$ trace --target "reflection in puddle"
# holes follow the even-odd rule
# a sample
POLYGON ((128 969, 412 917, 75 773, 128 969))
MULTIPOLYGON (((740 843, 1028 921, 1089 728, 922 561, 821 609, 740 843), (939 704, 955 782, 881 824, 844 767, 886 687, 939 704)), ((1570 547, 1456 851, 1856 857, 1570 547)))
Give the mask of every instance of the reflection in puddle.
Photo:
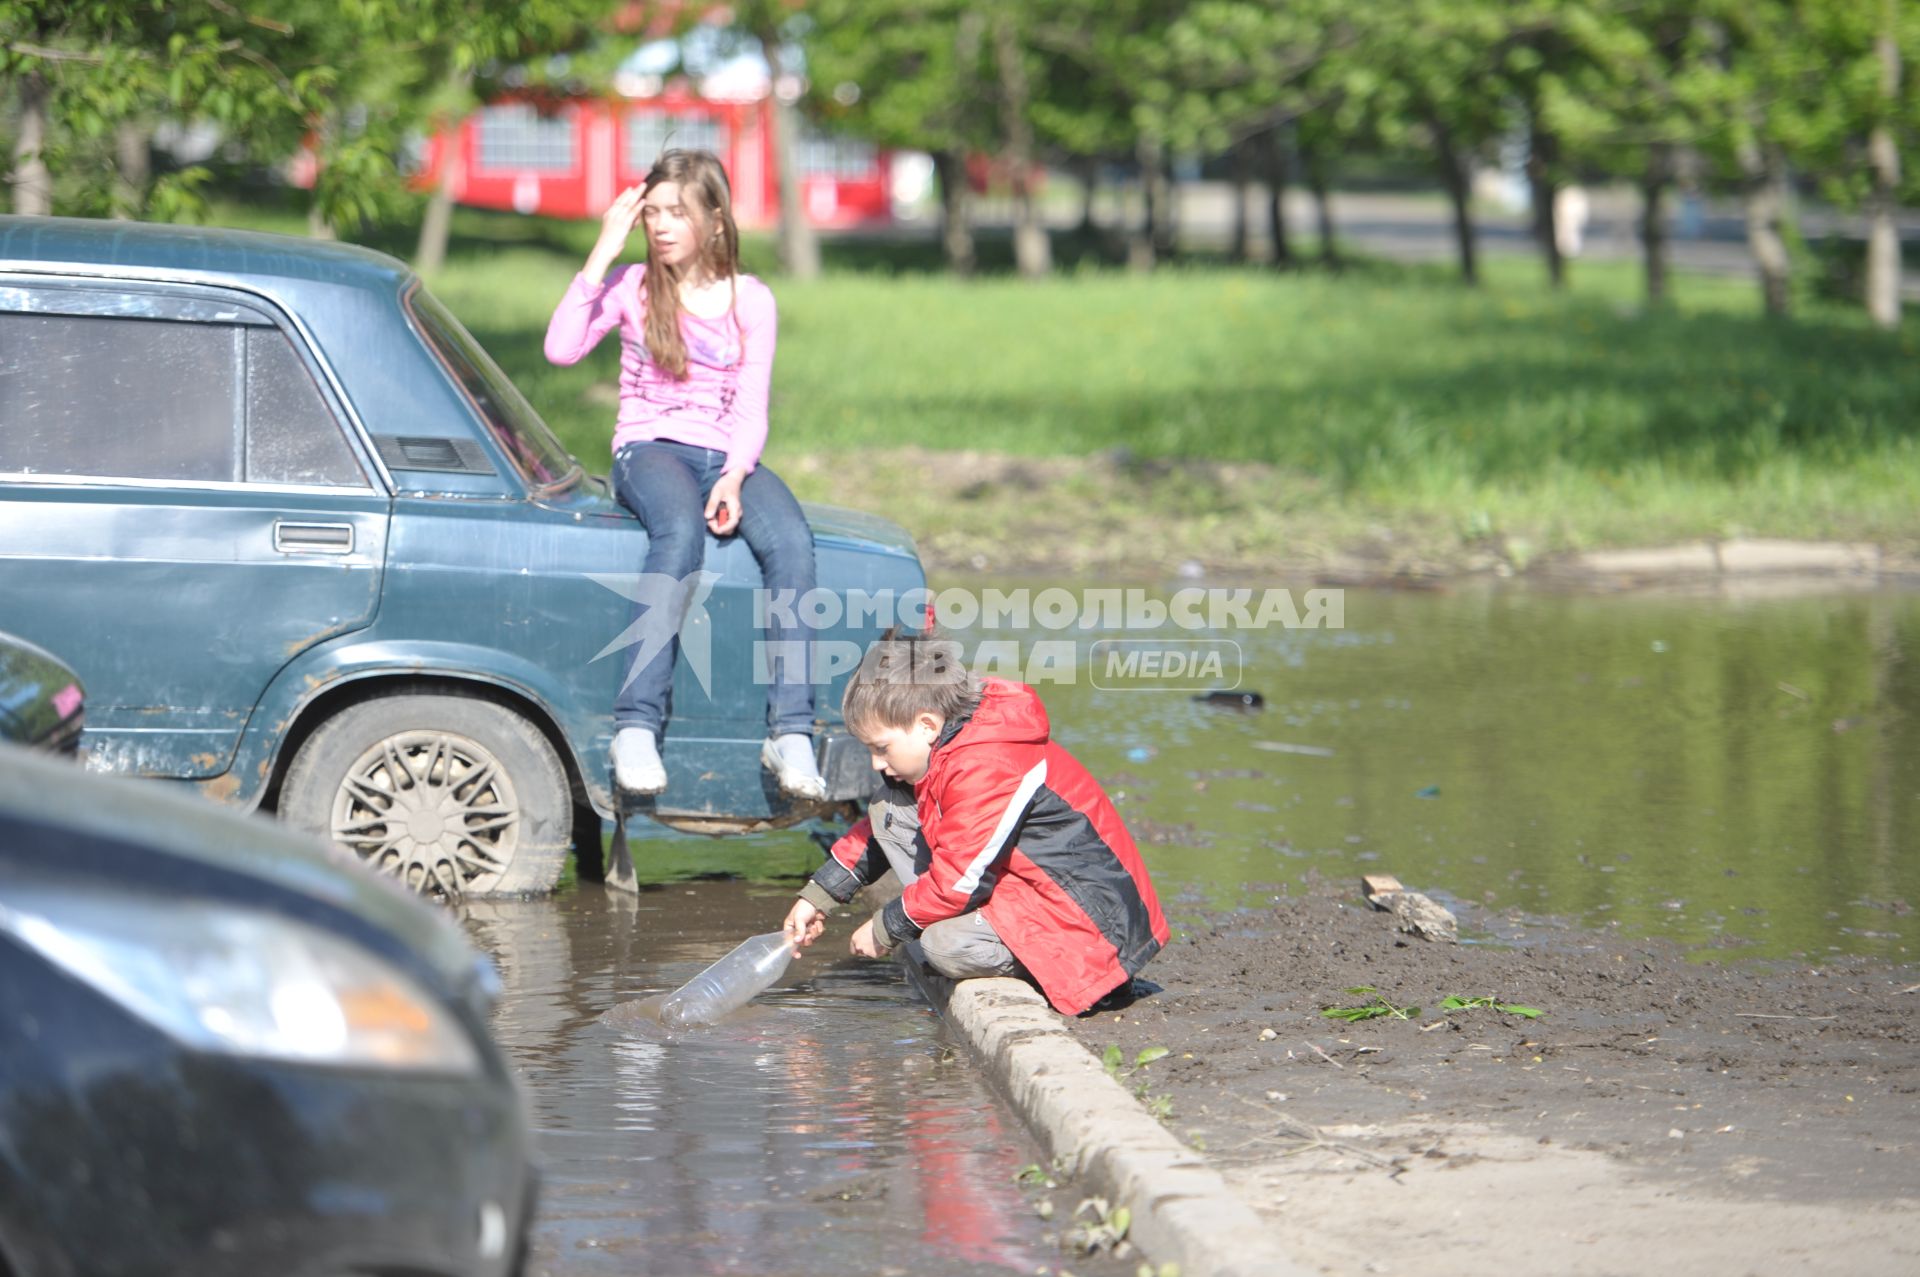
MULTIPOLYGON (((845 921, 753 1004, 715 1025, 669 1032, 645 1007, 785 910, 788 889, 706 881, 623 897, 590 886, 549 901, 469 905, 468 930, 499 964, 506 987, 495 1029, 527 1092, 544 1185, 530 1274, 652 1273, 911 1274, 1032 1273, 1064 1262, 1013 1176, 1042 1156, 985 1086, 972 1063, 890 966, 843 957, 845 921)), ((1077 1273, 1122 1272, 1075 1259, 1077 1273)))

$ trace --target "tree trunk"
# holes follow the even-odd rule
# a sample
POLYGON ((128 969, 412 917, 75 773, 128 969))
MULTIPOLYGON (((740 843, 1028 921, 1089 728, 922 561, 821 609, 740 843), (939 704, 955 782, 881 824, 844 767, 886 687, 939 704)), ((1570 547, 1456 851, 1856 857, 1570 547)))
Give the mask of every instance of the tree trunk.
POLYGON ((1174 173, 1174 157, 1170 150, 1162 148, 1158 193, 1155 205, 1158 216, 1152 228, 1156 260, 1171 261, 1178 255, 1179 213, 1179 186, 1174 173))
POLYGON ((1673 179, 1673 158, 1670 143, 1654 143, 1650 149, 1646 172, 1642 181, 1643 203, 1640 228, 1643 248, 1646 299, 1649 305, 1659 305, 1667 299, 1667 242, 1664 220, 1664 199, 1673 179))
POLYGON ((1735 151, 1743 175, 1745 215, 1748 242, 1759 274, 1765 311, 1770 315, 1785 316, 1790 308, 1790 261, 1783 232, 1786 215, 1786 185, 1784 165, 1776 147, 1764 146, 1751 135, 1742 138, 1735 151))
POLYGON ((1081 214, 1076 231, 1077 236, 1085 242, 1094 242, 1098 237, 1098 229, 1096 221, 1096 200, 1098 188, 1099 160, 1091 157, 1082 157, 1076 165, 1082 188, 1081 214))
POLYGON ((1052 270, 1051 244, 1040 217, 1032 186, 1035 163, 1034 134, 1029 116, 1030 90, 1023 48, 1012 19, 1004 11, 995 18, 993 36, 999 81, 1004 152, 1010 171, 1014 213, 1013 244, 1017 268, 1023 277, 1031 279, 1045 278, 1052 270))
POLYGON ((440 178, 424 212, 414 262, 415 272, 426 277, 435 274, 444 266, 449 248, 452 216, 456 192, 462 182, 464 165, 459 125, 455 123, 440 165, 440 178))
POLYGON ((1531 128, 1527 168, 1533 212, 1533 229, 1545 260, 1550 285, 1558 290, 1566 285, 1565 263, 1561 252, 1555 205, 1558 193, 1558 185, 1554 170, 1557 157, 1557 139, 1549 132, 1540 128, 1536 122, 1531 128))
POLYGON ((151 128, 143 121, 128 120, 118 125, 115 132, 116 170, 116 197, 113 215, 116 219, 126 220, 135 216, 145 205, 151 180, 151 128))
MULTIPOLYGON (((441 161, 439 180, 425 210, 414 260, 414 270, 422 276, 438 272, 444 265, 449 248, 452 217, 456 193, 464 178, 464 155, 461 122, 456 118, 448 130, 448 140, 441 161)), ((472 71, 453 70, 449 75, 449 85, 459 102, 466 103, 472 82, 472 71)))
POLYGON ((1338 269, 1341 265, 1337 243, 1336 228, 1330 193, 1330 165, 1326 156, 1317 148, 1309 148, 1306 157, 1306 174, 1315 209, 1317 231, 1319 238, 1318 256, 1321 263, 1332 269, 1338 269))
POLYGON ((1276 127, 1268 135, 1268 203, 1267 207, 1269 234, 1272 245, 1272 262, 1276 269, 1288 270, 1296 266, 1285 214, 1285 195, 1290 178, 1290 158, 1288 140, 1283 129, 1276 127))
POLYGON ((335 124, 331 111, 322 111, 312 121, 312 146, 314 154, 313 185, 308 193, 307 232, 310 238, 329 241, 337 238, 336 230, 324 213, 322 206, 322 191, 327 181, 326 160, 335 124))
POLYGON ((1251 245, 1251 229, 1248 205, 1251 184, 1250 143, 1245 141, 1233 143, 1229 153, 1232 181, 1232 237, 1229 254, 1233 262, 1245 264, 1252 260, 1251 245))
POLYGON ((1140 272, 1151 271, 1156 265, 1156 228, 1163 213, 1157 206, 1165 198, 1161 186, 1162 165, 1160 142, 1153 135, 1142 132, 1136 143, 1136 154, 1143 196, 1142 219, 1130 232, 1128 247, 1128 268, 1140 272))
POLYGON ((47 142, 49 91, 43 77, 37 73, 29 73, 20 79, 18 134, 13 148, 12 181, 12 211, 19 215, 46 216, 52 212, 52 179, 43 154, 47 142))
POLYGON ((941 190, 942 212, 942 242, 948 269, 957 276, 969 278, 976 270, 975 242, 971 222, 971 194, 967 184, 963 157, 954 151, 937 151, 933 157, 941 190))
POLYGON ((1463 282, 1471 286, 1479 284, 1476 237, 1471 208, 1471 175, 1456 148, 1451 130, 1436 116, 1430 122, 1443 182, 1451 204, 1459 264, 1463 282))
POLYGON ((767 64, 771 89, 769 122, 779 206, 778 255, 785 272, 796 279, 815 279, 820 273, 820 256, 817 236, 806 215, 794 144, 797 130, 792 104, 783 100, 779 91, 785 72, 778 32, 765 28, 757 32, 767 64))
POLYGON ((1871 320, 1882 329, 1898 328, 1901 317, 1901 249, 1896 219, 1900 170, 1900 158, 1890 118, 1897 108, 1901 67, 1898 47, 1894 38, 1895 0, 1885 0, 1882 30, 1876 48, 1881 70, 1881 117, 1869 135, 1868 156, 1871 172, 1871 191, 1867 205, 1868 223, 1866 274, 1866 303, 1871 320))

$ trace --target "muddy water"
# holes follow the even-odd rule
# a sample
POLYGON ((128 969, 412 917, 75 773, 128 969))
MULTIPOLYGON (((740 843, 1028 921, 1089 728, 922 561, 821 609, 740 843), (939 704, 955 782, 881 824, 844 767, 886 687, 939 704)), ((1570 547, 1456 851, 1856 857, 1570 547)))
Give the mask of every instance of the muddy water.
MULTIPOLYGON (((506 988, 495 1029, 528 1095, 544 1189, 530 1274, 989 1274, 1042 1271, 1070 1262, 1074 1272, 1112 1274, 1120 1268, 1066 1260, 1015 1174, 1041 1156, 891 964, 861 963, 820 946, 751 1007, 718 1025, 673 1036, 625 1009, 635 1000, 675 987, 749 934, 775 929, 791 898, 791 887, 703 880, 650 888, 635 899, 588 884, 548 901, 474 904, 467 909, 469 934, 497 960, 506 988)), ((1063 1217, 1079 1199, 1055 1193, 1063 1217)))
POLYGON ((1458 904, 1476 935, 1511 936, 1545 912, 1712 948, 1773 957, 1840 952, 1901 956, 1920 949, 1920 595, 1860 593, 1815 597, 1566 596, 1479 588, 1452 594, 1346 590, 1343 629, 1177 632, 1177 638, 1231 638, 1240 653, 1239 687, 1264 693, 1263 712, 1227 711, 1105 672, 1093 641, 1136 631, 1026 631, 1021 639, 1075 639, 1081 656, 1071 680, 1042 684, 1058 736, 1122 796, 1122 810, 1167 893, 1222 906, 1248 898, 1244 885, 1385 870, 1458 904))

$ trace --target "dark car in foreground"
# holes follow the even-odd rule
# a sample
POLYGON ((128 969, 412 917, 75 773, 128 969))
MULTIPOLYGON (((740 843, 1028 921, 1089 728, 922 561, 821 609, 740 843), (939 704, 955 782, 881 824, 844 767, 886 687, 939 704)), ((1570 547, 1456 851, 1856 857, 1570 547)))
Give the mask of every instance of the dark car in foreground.
MULTIPOLYGON (((563 447, 482 346, 401 262, 363 248, 245 231, 0 215, 0 625, 63 655, 90 693, 85 746, 91 768, 178 781, 245 810, 265 805, 422 889, 472 895, 551 890, 576 836, 615 814, 609 764, 613 701, 633 650, 625 640, 647 544, 644 528, 563 447)), ((792 823, 823 811, 784 797, 759 762, 767 725, 754 595, 762 580, 749 547, 735 536, 706 543, 711 588, 686 623, 664 750, 670 786, 644 810, 674 827, 721 833, 792 823)), ((854 650, 896 621, 925 579, 910 539, 891 522, 855 511, 809 506, 820 581, 831 605, 818 638, 854 650)), ((837 718, 846 663, 820 693, 815 745, 831 803, 865 798, 874 773, 837 718)))
POLYGON ((0 745, 0 1136, 0 1272, 9 1277, 163 1277, 503 1277, 519 1271, 534 1192, 523 1103, 486 1026, 498 980, 449 918, 339 853, 262 819, 220 810, 196 796, 99 776, 15 746, 0 745))
POLYGON ((84 692, 75 673, 51 653, 13 635, 0 632, 0 741, 9 741, 63 754, 76 754, 84 727, 84 692))

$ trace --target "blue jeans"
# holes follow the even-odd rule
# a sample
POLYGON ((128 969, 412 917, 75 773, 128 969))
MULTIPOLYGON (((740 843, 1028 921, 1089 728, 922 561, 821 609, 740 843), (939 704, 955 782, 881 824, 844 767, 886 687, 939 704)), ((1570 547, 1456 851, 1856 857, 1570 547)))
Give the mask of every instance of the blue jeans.
MULTIPOLYGON (((703 515, 706 498, 724 470, 725 452, 671 441, 646 441, 622 447, 615 460, 612 474, 617 499, 638 517, 650 537, 643 572, 680 581, 701 570, 707 533, 703 515)), ((780 477, 760 465, 743 482, 736 534, 746 542, 760 566, 765 589, 800 599, 817 584, 812 533, 796 499, 780 477)), ((671 617, 673 638, 636 672, 632 669, 614 704, 615 726, 649 728, 659 740, 669 712, 672 676, 687 593, 681 592, 678 614, 671 617)), ((783 662, 769 672, 768 716, 772 734, 812 733, 815 695, 806 662, 783 662)), ((773 609, 765 636, 770 645, 792 644, 812 639, 795 609, 773 609)), ((638 602, 633 616, 638 622, 660 603, 638 602)), ((811 651, 810 647, 772 646, 769 652, 811 651)))

